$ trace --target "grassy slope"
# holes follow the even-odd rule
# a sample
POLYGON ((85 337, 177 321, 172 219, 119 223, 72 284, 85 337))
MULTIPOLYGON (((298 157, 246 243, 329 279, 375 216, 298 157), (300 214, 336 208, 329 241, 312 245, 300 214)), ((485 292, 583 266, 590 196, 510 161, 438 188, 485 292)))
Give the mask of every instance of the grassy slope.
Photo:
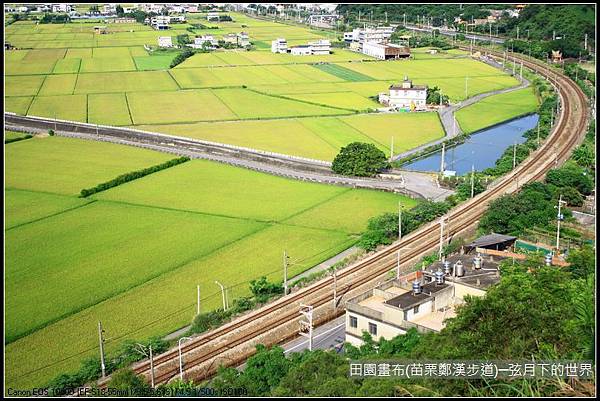
POLYGON ((488 97, 478 102, 459 110, 456 114, 457 120, 464 132, 471 133, 516 117, 536 111, 538 103, 536 96, 531 88, 524 88, 524 89, 488 97))

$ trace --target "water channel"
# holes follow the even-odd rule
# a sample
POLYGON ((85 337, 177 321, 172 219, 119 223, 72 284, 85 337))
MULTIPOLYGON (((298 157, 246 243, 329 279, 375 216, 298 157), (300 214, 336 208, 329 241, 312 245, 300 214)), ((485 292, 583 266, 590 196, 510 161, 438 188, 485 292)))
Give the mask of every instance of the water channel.
MULTIPOLYGON (((494 167, 496 162, 508 147, 516 143, 523 143, 527 139, 522 135, 527 131, 536 127, 538 120, 538 114, 532 114, 485 129, 473 134, 462 144, 446 149, 445 158, 445 170, 455 171, 457 176, 470 172, 473 164, 475 171, 481 171, 490 167, 494 167)), ((440 171, 441 155, 441 150, 437 152, 402 166, 406 170, 430 172, 440 171)))

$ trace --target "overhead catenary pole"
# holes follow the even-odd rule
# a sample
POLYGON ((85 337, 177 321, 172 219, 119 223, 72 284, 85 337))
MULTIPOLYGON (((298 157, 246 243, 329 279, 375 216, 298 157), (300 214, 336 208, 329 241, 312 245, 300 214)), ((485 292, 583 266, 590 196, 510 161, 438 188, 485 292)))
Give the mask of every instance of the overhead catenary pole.
POLYGON ((399 241, 402 237, 402 205, 400 201, 399 203, 399 208, 398 227, 398 235, 399 241))
POLYGON ((444 221, 444 217, 443 215, 440 219, 440 231, 439 250, 439 260, 442 260, 443 250, 443 241, 444 221))
POLYGON ((556 243, 557 255, 559 254, 560 250, 559 246, 560 242, 560 225, 562 218, 561 212, 561 208, 563 203, 565 204, 568 202, 563 201, 562 198, 562 194, 560 194, 558 202, 558 206, 554 207, 558 209, 557 220, 557 230, 556 243))
POLYGON ((537 144, 539 148, 540 145, 540 124, 538 120, 537 129, 537 144))
POLYGON ((440 172, 443 176, 445 169, 445 165, 444 161, 445 153, 445 143, 443 143, 442 146, 441 159, 440 172))
POLYGON ((307 321, 300 321, 301 329, 299 333, 301 336, 308 337, 309 345, 309 351, 312 351, 313 319, 313 306, 301 304, 300 307, 301 307, 300 314, 306 317, 307 321), (305 328, 308 328, 308 333, 305 333, 301 330, 305 328))
POLYGON ((288 258, 286 250, 284 250, 283 255, 283 263, 284 283, 284 295, 287 295, 288 291, 287 276, 288 262, 288 258))
POLYGON ((520 68, 520 78, 522 81, 523 68, 523 64, 521 61, 520 68))
POLYGON ((337 307, 337 272, 335 269, 332 274, 334 283, 333 284, 333 309, 335 310, 337 307))
POLYGON ((154 388, 155 386, 155 382, 154 367, 153 358, 152 345, 149 345, 149 352, 150 366, 151 384, 151 388, 154 388))
POLYGON ((394 138, 392 135, 391 140, 390 156, 390 160, 394 159, 393 158, 394 152, 394 138))
POLYGON ((397 254, 397 262, 396 275, 396 279, 399 280, 400 280, 400 249, 398 249, 397 254))
POLYGON ((102 377, 106 377, 106 371, 105 360, 103 344, 104 342, 102 325, 100 321, 98 323, 99 344, 101 363, 101 371, 102 377))
POLYGON ((473 198, 474 194, 474 164, 472 164, 471 177, 471 198, 473 198))
POLYGON ((216 281, 214 282, 221 287, 222 294, 223 310, 225 311, 227 310, 225 294, 225 289, 223 285, 220 282, 216 281))
POLYGON ((181 345, 182 341, 188 340, 192 338, 188 337, 183 337, 178 340, 178 346, 179 364, 180 376, 180 380, 183 381, 183 362, 181 349, 181 345))
POLYGON ((201 314, 200 313, 200 285, 197 285, 197 315, 201 314))
POLYGON ((513 170, 516 166, 516 145, 517 147, 516 141, 513 146, 513 170))

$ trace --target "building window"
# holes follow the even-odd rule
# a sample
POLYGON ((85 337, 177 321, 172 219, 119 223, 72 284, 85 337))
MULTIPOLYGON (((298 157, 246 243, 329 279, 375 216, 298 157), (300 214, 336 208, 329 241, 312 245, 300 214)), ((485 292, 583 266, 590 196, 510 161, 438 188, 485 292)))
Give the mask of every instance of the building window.
POLYGON ((415 314, 417 314, 419 311, 419 305, 418 305, 414 307, 413 312, 415 314))
POLYGON ((350 323, 350 327, 355 328, 357 328, 357 317, 353 316, 350 316, 349 319, 350 323))
POLYGON ((377 325, 373 323, 369 323, 369 333, 372 335, 377 335, 377 325))

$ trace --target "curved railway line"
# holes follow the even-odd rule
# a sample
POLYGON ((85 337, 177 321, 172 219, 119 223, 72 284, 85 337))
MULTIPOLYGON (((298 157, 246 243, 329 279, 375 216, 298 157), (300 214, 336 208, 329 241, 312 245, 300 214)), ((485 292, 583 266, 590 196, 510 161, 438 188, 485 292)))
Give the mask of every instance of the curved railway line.
MULTIPOLYGON (((524 66, 550 79, 560 96, 560 114, 550 134, 543 144, 510 173, 494 182, 486 191, 451 210, 438 221, 431 222, 384 249, 346 268, 339 270, 336 275, 337 289, 337 305, 332 301, 334 277, 329 277, 281 298, 257 310, 250 312, 223 326, 187 341, 181 348, 185 369, 184 378, 198 380, 207 378, 215 372, 218 364, 237 366, 254 353, 254 344, 259 342, 268 345, 276 344, 297 334, 300 304, 312 305, 315 312, 314 323, 322 323, 344 313, 339 306, 345 300, 365 290, 396 266, 397 253, 401 251, 402 263, 404 267, 421 256, 430 252, 440 244, 440 231, 443 230, 445 241, 449 241, 453 236, 473 228, 491 201, 502 195, 517 191, 523 184, 542 179, 547 171, 567 159, 575 146, 582 140, 586 130, 589 107, 586 97, 574 82, 543 64, 520 55, 516 58, 513 54, 509 59, 522 62, 524 66)), ((179 353, 176 347, 153 358, 155 385, 165 383, 179 376, 179 353)), ((146 360, 131 366, 135 373, 143 375, 150 381, 150 361, 146 360)), ((502 58, 502 53, 476 48, 483 52, 502 58)), ((98 383, 100 387, 106 386, 107 378, 98 383)))
MULTIPOLYGON (((338 303, 363 285, 369 285, 396 266, 396 253, 402 250, 402 266, 439 246, 441 225, 444 225, 445 238, 449 238, 474 226, 485 210, 490 201, 504 194, 515 192, 523 184, 542 179, 548 170, 565 161, 573 149, 582 139, 587 127, 588 102, 584 94, 574 82, 540 62, 529 60, 523 57, 508 56, 512 60, 523 62, 524 66, 548 78, 555 86, 560 99, 560 115, 546 141, 514 170, 491 185, 489 189, 450 211, 442 219, 447 220, 446 225, 440 221, 432 222, 384 249, 347 268, 337 271, 338 303)), ((334 278, 328 277, 295 293, 289 294, 262 308, 247 314, 219 328, 190 340, 182 346, 182 354, 185 361, 185 378, 198 380, 208 378, 215 370, 215 358, 227 352, 235 354, 228 358, 223 358, 218 362, 233 367, 242 362, 253 353, 252 344, 270 331, 298 322, 300 304, 311 304, 314 309, 325 308, 320 320, 325 321, 343 313, 343 309, 334 305, 332 296, 334 278), (240 348, 246 344, 246 351, 240 348)), ((179 358, 178 349, 174 348, 154 358, 155 384, 165 383, 179 375, 179 358)), ((150 362, 146 360, 133 366, 134 372, 150 377, 150 362)), ((263 342, 274 344, 286 339, 285 335, 263 342)), ((499 57, 500 53, 477 49, 499 57)))

